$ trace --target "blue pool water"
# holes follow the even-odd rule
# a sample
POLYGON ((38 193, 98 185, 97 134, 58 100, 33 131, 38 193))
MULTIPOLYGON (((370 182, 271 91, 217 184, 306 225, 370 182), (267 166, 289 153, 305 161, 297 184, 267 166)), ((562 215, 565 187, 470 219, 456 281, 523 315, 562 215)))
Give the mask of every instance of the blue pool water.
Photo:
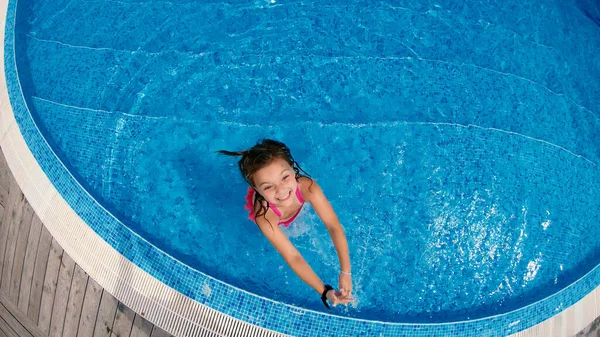
MULTIPOLYGON (((295 276, 243 211, 245 187, 233 160, 215 155, 215 150, 247 148, 264 136, 286 141, 299 163, 321 184, 347 231, 357 300, 352 306, 334 311, 335 315, 394 322, 444 322, 478 318, 511 311, 556 293, 598 265, 600 254, 598 217, 600 204, 600 34, 598 4, 592 1, 541 1, 535 4, 444 1, 364 2, 305 2, 83 1, 18 1, 16 40, 18 75, 30 110, 51 146, 77 179, 101 204, 151 243, 199 271, 257 295, 309 309, 324 310, 317 296, 295 276)), ((327 233, 312 210, 306 209, 286 232, 324 281, 334 283, 340 266, 327 233)))

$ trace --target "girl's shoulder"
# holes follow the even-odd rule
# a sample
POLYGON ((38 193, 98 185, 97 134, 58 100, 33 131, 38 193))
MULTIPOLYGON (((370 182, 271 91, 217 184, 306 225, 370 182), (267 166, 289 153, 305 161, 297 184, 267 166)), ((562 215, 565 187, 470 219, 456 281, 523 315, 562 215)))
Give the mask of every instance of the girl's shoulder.
POLYGON ((305 200, 309 201, 311 197, 315 193, 320 191, 320 188, 316 181, 311 178, 303 176, 298 179, 298 185, 300 189, 300 192, 305 200))

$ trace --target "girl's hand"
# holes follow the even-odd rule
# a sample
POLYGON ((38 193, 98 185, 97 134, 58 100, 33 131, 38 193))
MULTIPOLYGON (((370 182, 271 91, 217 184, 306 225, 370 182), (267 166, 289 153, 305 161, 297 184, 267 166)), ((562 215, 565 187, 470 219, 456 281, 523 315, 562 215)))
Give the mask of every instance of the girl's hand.
POLYGON ((327 299, 335 306, 338 304, 345 304, 345 305, 354 301, 354 299, 353 298, 349 296, 345 296, 340 292, 334 289, 330 290, 326 294, 327 299))
POLYGON ((339 278, 339 288, 342 295, 346 297, 350 297, 352 293, 352 282, 351 275, 340 273, 339 278))

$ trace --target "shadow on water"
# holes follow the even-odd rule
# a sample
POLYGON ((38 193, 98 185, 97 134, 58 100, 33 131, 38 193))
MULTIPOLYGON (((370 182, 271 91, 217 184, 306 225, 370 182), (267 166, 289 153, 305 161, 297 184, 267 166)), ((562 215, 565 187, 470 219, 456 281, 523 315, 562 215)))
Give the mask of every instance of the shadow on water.
POLYGON ((590 13, 584 10, 583 9, 584 14, 598 26, 600 27, 600 17, 596 17, 594 16, 590 13))
POLYGON ((600 1, 579 0, 577 3, 577 6, 582 13, 588 18, 596 25, 600 28, 600 1))

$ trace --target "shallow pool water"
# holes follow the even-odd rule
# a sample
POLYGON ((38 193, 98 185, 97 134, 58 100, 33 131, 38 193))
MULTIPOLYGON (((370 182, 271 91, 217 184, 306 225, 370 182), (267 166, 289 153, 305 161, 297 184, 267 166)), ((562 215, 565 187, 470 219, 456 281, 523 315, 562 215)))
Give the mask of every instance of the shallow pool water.
MULTIPOLYGON (((597 265, 600 258, 598 215, 600 207, 600 44, 599 9, 593 1, 542 1, 530 5, 511 0, 500 3, 474 1, 328 2, 257 1, 253 2, 151 1, 48 1, 18 0, 17 63, 21 85, 31 111, 50 144, 81 184, 118 218, 155 245, 202 272, 253 293, 309 309, 324 310, 317 295, 296 276, 248 218, 243 208, 245 187, 234 160, 215 155, 217 149, 245 149, 264 136, 287 142, 298 162, 321 184, 346 230, 350 248, 357 302, 333 314, 397 322, 442 322, 483 317, 515 309, 555 293, 597 265)), ((310 207, 285 231, 324 281, 335 284, 340 265, 326 230, 310 207)))

